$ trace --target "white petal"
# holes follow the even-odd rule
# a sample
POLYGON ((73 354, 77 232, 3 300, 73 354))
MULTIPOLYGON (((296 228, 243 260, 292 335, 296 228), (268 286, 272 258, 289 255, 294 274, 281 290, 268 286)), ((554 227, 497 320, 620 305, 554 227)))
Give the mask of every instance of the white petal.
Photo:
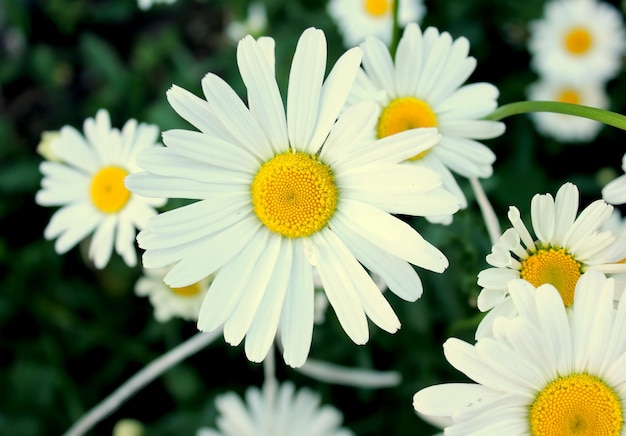
POLYGON ((369 337, 367 320, 361 300, 347 272, 341 265, 341 262, 333 248, 322 234, 324 232, 318 232, 312 236, 313 241, 319 250, 320 258, 317 268, 329 301, 333 308, 342 327, 349 337, 357 344, 365 344, 369 337))
POLYGON ((446 257, 435 247, 423 239, 411 226, 387 213, 364 203, 352 200, 344 200, 336 213, 335 217, 342 220, 356 232, 376 245, 392 254, 413 264, 437 272, 443 272, 448 265, 446 257))
MULTIPOLYGON (((194 245, 202 247, 204 251, 203 256, 193 256, 185 257, 170 270, 163 280, 170 286, 175 287, 187 286, 204 278, 214 272, 240 252, 245 245, 251 240, 258 231, 260 224, 254 215, 243 219, 228 229, 216 235, 196 241, 194 245)), ((172 250, 175 252, 181 248, 172 250)), ((144 265, 146 260, 144 256, 144 265)))
POLYGON ((364 53, 363 60, 363 67, 372 81, 376 84, 379 89, 384 89, 392 95, 396 95, 396 88, 393 80, 394 76, 394 67, 388 47, 379 39, 374 37, 368 37, 361 45, 364 53))
POLYGON ((339 114, 345 103, 353 83, 361 61, 362 53, 359 48, 352 48, 342 55, 336 62, 322 86, 319 107, 319 113, 315 129, 309 141, 308 147, 311 152, 315 151, 317 152, 328 135, 339 114))
POLYGON ((269 233, 264 230, 255 234, 232 260, 226 262, 218 271, 207 292, 200 310, 197 325, 199 330, 209 332, 214 330, 227 320, 238 303, 245 289, 250 283, 250 279, 255 266, 255 262, 266 247, 269 233))
MULTIPOLYGON (((289 289, 290 279, 294 254, 292 240, 287 238, 280 238, 280 251, 275 263, 275 267, 265 293, 259 305, 246 337, 245 350, 247 358, 255 363, 263 360, 274 341, 280 318, 284 300, 287 292, 300 292, 302 289, 289 289)), ((301 316, 298 312, 297 317, 301 316)))
POLYGON ((237 61, 241 76, 248 92, 248 103, 250 111, 257 120, 272 145, 278 145, 278 148, 274 148, 275 152, 287 150, 288 144, 286 118, 282 98, 274 74, 274 70, 267 57, 257 42, 249 34, 239 42, 237 49, 237 61))
POLYGON ((304 249, 301 239, 296 239, 294 243, 292 271, 282 311, 280 324, 281 338, 284 350, 283 355, 285 362, 292 367, 301 367, 307 359, 311 344, 313 328, 314 306, 313 267, 305 260, 304 249))
POLYGON ((268 140, 257 121, 253 116, 237 94, 225 81, 215 74, 209 73, 202 80, 202 89, 214 113, 221 123, 236 140, 239 145, 250 153, 254 155, 261 161, 265 161, 272 157, 274 153, 268 140))
POLYGON ((290 144, 294 149, 306 152, 315 152, 318 150, 308 150, 309 142, 316 126, 318 117, 320 96, 326 65, 327 50, 325 35, 320 29, 308 28, 302 34, 298 42, 292 61, 289 79, 287 102, 287 125, 290 144))
MULTIPOLYGON (((281 251, 281 237, 275 234, 270 234, 268 242, 264 250, 256 261, 248 286, 244 290, 239 300, 230 316, 226 321, 224 325, 224 337, 226 341, 232 345, 238 345, 246 334, 253 320, 261 302, 268 289, 271 278, 276 268, 282 267, 284 265, 277 265, 281 251)), ((274 329, 270 334, 274 337, 276 329, 274 329)))
POLYGON ((116 224, 116 216, 106 216, 96 229, 92 238, 89 249, 89 256, 93 261, 96 268, 101 269, 105 267, 109 260, 113 249, 114 241, 114 235, 116 224))
POLYGON ((254 172, 262 163, 251 154, 228 142, 224 141, 217 137, 213 137, 203 133, 184 130, 170 130, 163 133, 163 140, 166 145, 177 153, 192 160, 196 160, 219 167, 236 171, 249 172, 254 172))
POLYGON ((381 249, 356 233, 341 220, 331 221, 330 227, 342 240, 361 263, 371 271, 381 276, 386 283, 389 289, 398 296, 408 301, 415 301, 422 295, 423 289, 421 281, 417 273, 412 266, 405 261, 381 249))
POLYGON ((531 218, 534 231, 540 241, 547 243, 551 241, 553 237, 555 228, 555 205, 552 196, 548 194, 538 195, 533 196, 531 203, 531 218))

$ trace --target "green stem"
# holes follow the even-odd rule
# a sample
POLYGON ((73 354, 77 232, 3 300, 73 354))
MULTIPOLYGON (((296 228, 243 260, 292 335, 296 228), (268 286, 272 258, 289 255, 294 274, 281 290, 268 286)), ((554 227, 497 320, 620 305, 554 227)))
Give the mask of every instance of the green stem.
POLYGON ((392 29, 392 38, 390 47, 390 51, 392 58, 396 56, 395 55, 399 41, 401 32, 400 31, 398 12, 399 8, 399 0, 392 1, 392 3, 393 28, 392 29))
POLYGON ((502 105, 484 119, 496 121, 513 115, 534 112, 551 112, 588 118, 626 131, 626 116, 606 110, 577 104, 549 101, 522 101, 502 105))

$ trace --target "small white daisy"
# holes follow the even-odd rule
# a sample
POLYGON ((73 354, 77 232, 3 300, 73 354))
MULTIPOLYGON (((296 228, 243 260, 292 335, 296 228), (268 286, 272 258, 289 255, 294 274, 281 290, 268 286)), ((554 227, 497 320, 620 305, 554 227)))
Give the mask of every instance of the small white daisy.
POLYGON ((65 253, 93 232, 89 250, 89 257, 97 268, 104 268, 108 262, 113 249, 122 256, 127 265, 134 266, 136 262, 135 229, 143 227, 148 218, 156 214, 155 208, 165 204, 165 198, 146 198, 129 192, 123 182, 127 175, 140 170, 135 161, 137 152, 155 146, 159 131, 157 127, 132 120, 127 121, 121 131, 111 127, 109 113, 101 108, 94 118, 87 118, 84 123, 84 137, 72 126, 64 126, 57 137, 49 145, 50 152, 60 161, 45 161, 40 164, 40 170, 44 177, 34 200, 41 206, 63 206, 53 214, 44 232, 44 237, 49 240, 56 238, 55 249, 59 254, 65 253))
POLYGON ((626 155, 625 153, 622 158, 622 169, 625 173, 617 177, 605 185, 602 191, 602 198, 608 203, 615 205, 619 205, 626 204, 626 155))
MULTIPOLYGON (((393 20, 393 0, 330 0, 327 4, 327 12, 337 25, 346 47, 353 47, 361 43, 369 36, 379 37, 387 46, 392 42, 393 20)), ((399 0, 398 8, 398 23, 402 28, 411 22, 420 22, 426 11, 423 0, 399 0)))
POLYGON ((350 436, 354 433, 342 426, 343 416, 340 411, 329 405, 321 405, 321 398, 317 393, 307 388, 300 388, 297 392, 294 384, 288 381, 277 386, 273 384, 266 383, 261 390, 255 387, 251 387, 247 389, 244 402, 235 392, 229 392, 216 397, 216 406, 220 414, 217 418, 217 430, 206 428, 200 428, 195 436, 350 436))
MULTIPOLYGON (((559 80, 540 79, 528 87, 528 98, 532 100, 551 101, 570 103, 604 109, 608 108, 609 102, 604 83, 588 81, 581 85, 575 85, 559 80)), ((555 139, 561 142, 589 142, 595 138, 605 124, 587 118, 548 112, 531 112, 531 117, 537 129, 541 134, 555 139)))
POLYGON ((531 54, 531 65, 540 76, 564 80, 572 83, 603 82, 616 76, 622 67, 622 58, 626 44, 626 35, 621 12, 608 2, 592 0, 552 0, 545 5, 544 14, 542 18, 529 23, 529 32, 528 47, 531 54))
POLYGON ((168 99, 177 112, 201 131, 169 130, 162 136, 167 147, 154 147, 140 155, 140 165, 148 171, 128 177, 125 183, 134 192, 149 195, 196 199, 195 203, 166 212, 152 219, 138 237, 145 267, 152 268, 175 264, 164 280, 171 286, 182 287, 218 271, 203 303, 197 325, 202 332, 222 328, 227 342, 237 346, 246 336, 245 351, 250 361, 263 361, 279 329, 286 363, 301 367, 308 355, 312 336, 314 312, 313 268, 319 272, 327 297, 346 333, 357 344, 368 342, 368 318, 386 331, 395 332, 400 325, 395 313, 363 266, 383 278, 391 291, 406 300, 415 301, 422 293, 421 281, 411 264, 441 273, 448 265, 445 255, 392 213, 420 216, 454 213, 459 208, 456 199, 441 187, 441 177, 434 171, 399 164, 408 157, 428 149, 439 139, 435 129, 418 129, 372 143, 363 143, 363 132, 375 126, 377 109, 372 101, 356 106, 339 116, 363 56, 359 48, 352 48, 339 59, 325 80, 327 42, 323 31, 309 27, 299 39, 290 72, 286 114, 274 73, 274 39, 245 37, 238 45, 237 55, 240 72, 248 92, 248 108, 229 85, 212 73, 205 76, 202 83, 206 101, 176 86, 168 91, 168 99))
POLYGON ((233 20, 228 23, 224 31, 226 36, 231 42, 236 43, 245 36, 249 34, 255 37, 261 36, 266 31, 268 24, 267 14, 265 4, 262 2, 253 2, 248 6, 247 15, 245 20, 233 20))
POLYGON ((615 263, 611 257, 612 247, 617 238, 609 230, 601 230, 611 215, 613 207, 601 200, 594 201, 577 215, 579 202, 578 188, 571 183, 565 183, 558 191, 555 199, 549 194, 536 194, 531 201, 531 217, 536 239, 531 234, 521 219, 520 211, 514 205, 509 208, 508 217, 513 227, 506 230, 486 258, 488 264, 493 266, 478 273, 478 285, 482 287, 477 302, 480 311, 490 310, 477 329, 476 337, 480 338, 491 331, 491 324, 496 317, 514 315, 512 302, 507 290, 510 280, 522 278, 537 287, 542 284, 549 283, 556 287, 562 296, 563 303, 567 308, 573 303, 575 285, 586 270, 599 270, 608 274, 626 272, 626 264, 615 263))
POLYGON ((154 308, 154 315, 157 320, 161 322, 165 322, 175 317, 179 317, 184 319, 197 321, 200 308, 213 277, 213 275, 187 286, 175 288, 168 286, 163 280, 170 268, 145 269, 143 276, 139 278, 135 285, 135 293, 139 296, 144 297, 148 297, 154 308))
POLYGON ((137 0, 138 7, 142 10, 146 10, 151 9, 153 5, 158 4, 172 4, 176 2, 176 0, 137 0))
POLYGON ((413 405, 419 413, 452 418, 453 424, 446 427, 444 433, 451 436, 506 435, 514 436, 531 435, 611 435, 618 436, 626 434, 624 423, 626 416, 626 299, 621 299, 616 309, 614 302, 614 281, 596 270, 584 274, 577 286, 574 304, 570 312, 562 305, 560 293, 551 285, 543 285, 537 288, 522 280, 511 282, 510 292, 519 315, 511 319, 498 318, 494 326, 494 338, 479 339, 474 346, 452 337, 444 343, 444 353, 449 363, 476 383, 454 383, 430 386, 414 394, 413 405))
MULTIPOLYGON (((425 152, 412 156, 407 163, 432 169, 442 174, 444 186, 458 198, 463 209, 468 205, 465 197, 452 172, 464 177, 486 178, 491 176, 495 155, 488 147, 476 140, 495 138, 504 132, 505 126, 500 122, 481 120, 496 108, 499 92, 495 86, 487 83, 478 83, 461 86, 476 68, 476 59, 468 55, 470 42, 464 37, 453 40, 449 33, 428 27, 423 34, 417 24, 412 23, 407 26, 399 43, 394 63, 388 49, 379 39, 369 38, 360 46, 364 49, 363 69, 358 75, 348 100, 349 104, 373 99, 379 102, 378 120, 376 125, 369 133, 372 138, 383 138, 405 130, 420 127, 436 127, 441 135, 440 143, 425 152)), ((452 217, 446 216, 434 220, 449 223, 452 217)))

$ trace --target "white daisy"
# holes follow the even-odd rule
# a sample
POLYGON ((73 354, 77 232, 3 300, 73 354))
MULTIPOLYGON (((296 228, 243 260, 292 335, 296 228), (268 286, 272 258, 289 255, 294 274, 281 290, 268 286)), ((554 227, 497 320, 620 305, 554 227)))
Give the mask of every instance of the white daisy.
MULTIPOLYGON (((327 4, 327 12, 336 24, 346 47, 353 47, 361 43, 369 36, 379 37, 387 46, 392 42, 393 22, 393 0, 330 0, 327 4)), ((398 7, 398 23, 402 28, 411 22, 420 22, 426 11, 423 0, 400 0, 398 7)))
POLYGON ((146 10, 151 9, 153 5, 158 4, 172 4, 176 2, 176 0, 137 0, 138 7, 142 10, 146 10))
MULTIPOLYGON (((358 75, 348 100, 351 105, 364 100, 377 99, 379 104, 377 125, 369 132, 371 138, 383 138, 408 129, 419 127, 437 127, 441 135, 439 143, 428 151, 412 156, 409 163, 433 169, 442 175, 444 186, 458 198, 462 208, 467 207, 467 201, 452 172, 464 177, 486 178, 491 176, 495 155, 489 148, 476 140, 493 138, 502 134, 505 128, 504 123, 480 119, 497 108, 498 89, 489 83, 478 83, 461 86, 475 69, 477 61, 468 55, 469 41, 462 37, 453 41, 449 33, 429 27, 423 34, 417 24, 412 23, 407 26, 399 43, 394 63, 386 46, 379 39, 369 38, 360 46, 364 49, 363 69, 358 75)), ((430 220, 450 222, 450 215, 430 220)))
POLYGON ((329 405, 320 405, 320 395, 307 388, 296 389, 293 383, 287 381, 278 386, 266 383, 261 390, 255 387, 251 387, 247 389, 244 402, 235 392, 229 392, 216 397, 216 406, 220 414, 217 419, 217 430, 206 428, 198 429, 196 436, 349 436, 354 433, 342 426, 343 417, 340 411, 329 405))
POLYGON ((477 329, 476 337, 480 338, 491 331, 491 325, 497 316, 514 316, 514 307, 507 290, 510 280, 521 278, 536 286, 548 283, 556 287, 562 296, 563 303, 567 308, 573 303, 575 285, 586 270, 599 270, 605 273, 626 273, 626 264, 611 263, 611 246, 617 238, 610 231, 601 229, 611 215, 613 207, 601 200, 594 201, 577 215, 579 202, 578 187, 566 182, 558 191, 555 199, 549 194, 536 194, 531 201, 531 217, 536 239, 531 234, 522 221, 520 212, 514 205, 509 208, 508 217, 513 227, 506 230, 486 258, 488 264, 493 266, 478 273, 478 285, 482 287, 477 302, 480 311, 490 310, 477 329))
MULTIPOLYGON (((608 108, 609 100, 603 83, 590 81, 580 85, 569 84, 561 80, 540 79, 528 87, 528 98, 532 100, 551 101, 570 103, 604 109, 608 108)), ((589 142, 595 138, 604 124, 587 118, 548 112, 531 112, 531 117, 537 129, 541 134, 555 139, 562 142, 589 142)))
POLYGON ((602 198, 607 202, 614 205, 619 205, 626 204, 626 155, 625 153, 622 158, 622 169, 625 173, 617 177, 606 184, 602 190, 602 198))
POLYGON ((240 39, 249 34, 253 36, 261 36, 266 31, 268 24, 267 14, 265 4, 261 2, 253 2, 248 6, 246 20, 233 20, 228 23, 225 28, 224 31, 229 40, 234 43, 238 43, 240 39))
POLYGON ((531 65, 540 76, 581 84, 589 82, 603 82, 616 76, 622 67, 622 57, 626 43, 626 37, 621 12, 608 2, 592 0, 552 0, 545 5, 543 17, 529 23, 529 32, 528 47, 531 54, 531 65))
POLYGON ((149 217, 156 214, 155 208, 165 204, 165 198, 147 198, 131 193, 124 185, 124 177, 140 169, 135 162, 137 152, 155 145, 159 132, 157 127, 132 120, 127 121, 121 131, 111 127, 109 113, 101 108, 94 117, 84 121, 84 137, 72 126, 64 126, 60 131, 60 135, 49 144, 50 152, 60 161, 45 161, 40 164, 40 170, 44 177, 41 182, 42 187, 36 194, 35 201, 41 206, 63 206, 53 214, 43 236, 48 240, 56 238, 55 246, 56 252, 62 255, 93 232, 89 250, 89 257, 97 268, 104 268, 108 262, 113 248, 130 267, 136 264, 135 228, 142 228, 149 217))
POLYGON ((143 276, 139 278, 135 285, 135 293, 139 296, 144 297, 148 297, 154 308, 154 315, 157 320, 164 323, 174 317, 179 317, 184 319, 197 321, 200 308, 213 277, 213 275, 187 286, 175 288, 167 285, 163 280, 170 268, 165 268, 145 269, 143 276))
POLYGON ((280 325, 285 360, 291 366, 302 366, 310 349, 314 312, 313 268, 319 273, 328 298, 348 336, 357 344, 364 344, 369 336, 367 318, 388 332, 394 332, 401 326, 394 312, 362 265, 384 278, 390 290, 406 300, 415 301, 422 293, 420 278, 409 263, 441 273, 447 266, 447 258, 408 225, 389 213, 422 215, 454 213, 459 207, 455 199, 441 187, 440 175, 430 170, 399 165, 401 161, 432 146, 438 139, 435 129, 418 130, 364 145, 362 132, 372 128, 376 121, 376 107, 371 101, 351 108, 337 120, 361 60, 361 49, 351 49, 339 59, 325 81, 326 43, 323 31, 309 27, 300 37, 291 67, 286 115, 274 73, 274 39, 245 37, 239 44, 237 54, 239 69, 248 92, 249 109, 224 81, 210 73, 201 81, 206 101, 175 86, 166 94, 175 110, 202 132, 175 130, 164 132, 165 148, 156 147, 143 153, 139 163, 148 171, 127 178, 127 186, 134 192, 150 195, 197 199, 195 203, 163 213, 151 220, 137 240, 144 251, 144 267, 152 268, 177 263, 164 279, 170 286, 186 286, 218 270, 200 311, 198 326, 201 331, 213 331, 223 324, 225 341, 237 346, 246 335, 245 350, 250 361, 263 361, 280 325))
POLYGON ((622 299, 616 308, 614 304, 614 282, 597 271, 590 271, 580 278, 571 312, 562 305, 560 293, 551 285, 543 285, 536 289, 524 280, 511 282, 510 291, 519 316, 511 319, 499 318, 494 327, 495 337, 479 339, 474 346, 453 337, 443 344, 446 360, 476 383, 454 383, 431 386, 417 392, 413 399, 414 408, 423 414, 450 417, 454 423, 444 429, 445 435, 537 435, 624 435, 626 414, 626 299, 622 299))

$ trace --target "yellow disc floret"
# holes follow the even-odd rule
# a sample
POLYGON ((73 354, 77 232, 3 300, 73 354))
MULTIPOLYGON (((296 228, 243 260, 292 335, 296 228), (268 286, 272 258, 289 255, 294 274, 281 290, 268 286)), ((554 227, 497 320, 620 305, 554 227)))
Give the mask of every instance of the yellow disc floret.
POLYGON ((546 385, 538 394, 530 407, 529 418, 530 429, 533 436, 599 436, 620 436, 623 425, 622 406, 619 397, 615 391, 600 379, 584 373, 560 377, 546 385))
POLYGON ((383 16, 388 13, 390 8, 391 2, 387 0, 363 0, 363 6, 366 13, 370 15, 375 17, 379 17, 383 16))
POLYGON ((589 51, 592 45, 592 36, 588 30, 582 27, 576 27, 569 30, 566 34, 564 38, 564 44, 566 49, 570 54, 577 55, 582 55, 589 51))
POLYGON ((338 190, 336 186, 334 177, 329 166, 321 162, 314 156, 299 152, 287 152, 278 155, 263 164, 254 178, 251 188, 253 210, 261 222, 270 230, 286 237, 293 238, 308 236, 322 229, 328 222, 334 213, 338 200, 338 190))
POLYGON ((536 287, 548 283, 553 285, 559 292, 566 307, 569 307, 573 303, 575 286, 582 273, 581 269, 582 265, 563 249, 555 247, 540 249, 521 262, 520 277, 529 282, 536 287))
POLYGON ((175 288, 170 286, 170 290, 175 294, 182 297, 192 297, 198 295, 202 290, 200 282, 195 283, 187 286, 175 288))
MULTIPOLYGON (((422 100, 412 97, 403 97, 392 100, 383 110, 379 118, 377 128, 377 137, 382 138, 411 129, 423 127, 437 127, 437 117, 428 104, 422 100)), ((429 151, 425 151, 409 159, 410 160, 416 160, 424 156, 429 151)))
POLYGON ((581 103, 580 95, 576 90, 569 88, 565 88, 560 91, 557 97, 557 101, 565 103, 577 104, 581 103))
POLYGON ((105 213, 115 213, 120 211, 126 204, 130 197, 131 193, 126 188, 124 184, 124 180, 128 173, 125 169, 115 166, 102 167, 93 177, 90 188, 90 193, 91 199, 96 208, 105 213))

